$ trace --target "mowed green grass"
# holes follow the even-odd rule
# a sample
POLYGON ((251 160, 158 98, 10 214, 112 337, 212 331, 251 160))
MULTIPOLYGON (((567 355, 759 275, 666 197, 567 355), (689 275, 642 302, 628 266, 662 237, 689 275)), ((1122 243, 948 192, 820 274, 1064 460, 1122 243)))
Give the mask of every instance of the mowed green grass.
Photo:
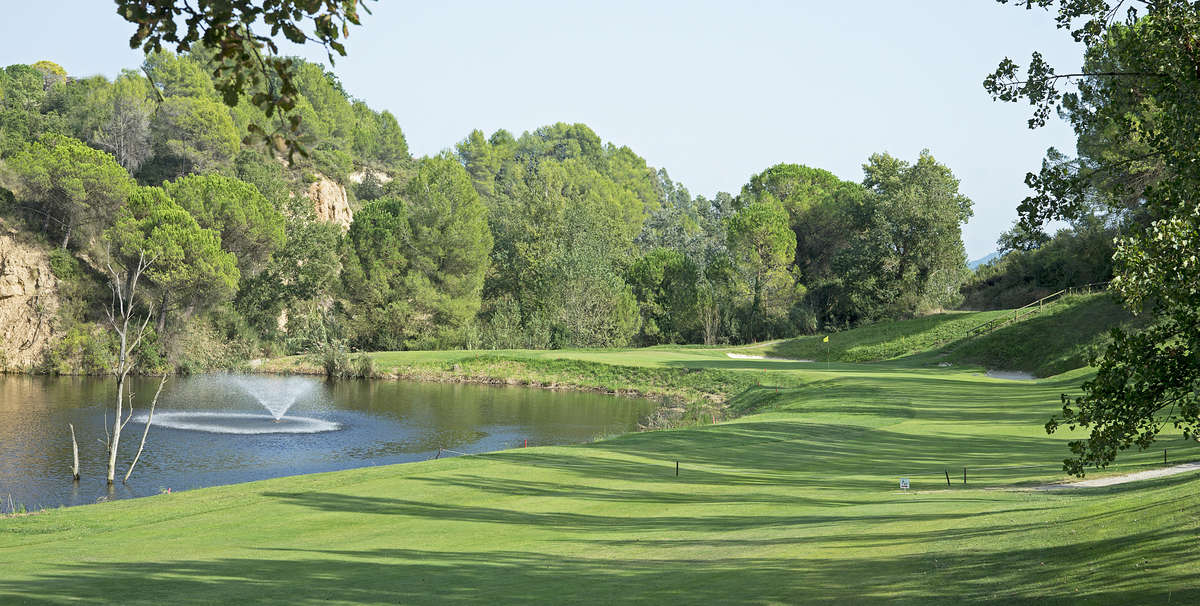
MULTIPOLYGON (((720 350, 655 348, 635 351, 505 352, 496 359, 473 352, 377 354, 383 369, 470 367, 476 359, 512 365, 514 372, 591 376, 599 383, 698 376, 701 384, 740 388, 729 405, 748 414, 730 422, 686 429, 632 434, 587 445, 522 449, 477 456, 281 479, 88 506, 0 520, 0 603, 233 604, 611 603, 888 604, 898 603, 1200 604, 1195 574, 1200 561, 1200 476, 1193 474, 1107 488, 1057 492, 1028 490, 1034 484, 1063 479, 1059 467, 1069 435, 1046 436, 1041 426, 1059 407, 1059 393, 1075 390, 1086 370, 1032 382, 994 380, 962 368, 925 368, 898 363, 820 365, 776 360, 734 360, 720 350), (913 491, 899 492, 898 478, 910 477, 913 491)), ((1125 455, 1115 473, 1161 465, 1162 452, 1125 455)), ((1174 436, 1165 443, 1173 462, 1200 458, 1200 450, 1174 436)))
POLYGON ((998 370, 1031 372, 1039 376, 1050 376, 1087 365, 1092 353, 1099 351, 1108 341, 1111 327, 1136 325, 1137 320, 1108 293, 1066 295, 1040 308, 975 312, 950 312, 899 321, 881 323, 834 334, 801 337, 757 346, 758 353, 776 357, 847 362, 902 361, 913 366, 935 366, 941 363, 975 366, 998 370), (972 335, 972 330, 994 320, 1020 319, 980 335, 972 335))

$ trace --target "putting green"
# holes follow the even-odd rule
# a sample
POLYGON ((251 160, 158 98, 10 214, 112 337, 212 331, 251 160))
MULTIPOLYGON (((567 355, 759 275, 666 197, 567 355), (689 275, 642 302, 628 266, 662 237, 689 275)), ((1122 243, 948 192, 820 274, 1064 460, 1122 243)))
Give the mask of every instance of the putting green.
MULTIPOLYGON (((0 519, 0 603, 60 604, 99 601, 128 604, 255 602, 284 604, 441 603, 932 603, 1188 604, 1200 602, 1195 573, 1200 555, 1200 475, 1189 474, 1111 487, 1063 492, 1020 491, 1020 487, 1060 479, 1067 435, 1046 436, 1041 425, 1059 408, 1059 393, 1076 389, 1085 370, 1036 381, 992 380, 971 367, 936 368, 903 363, 827 364, 729 358, 723 349, 654 348, 628 351, 507 352, 503 363, 532 376, 552 361, 575 360, 569 371, 614 389, 620 377, 678 377, 746 388, 731 403, 759 411, 716 426, 633 434, 581 446, 522 449, 471 457, 287 478, 0 519), (898 490, 902 476, 912 483, 908 493, 898 490)), ((474 351, 376 354, 381 369, 464 367, 468 372, 474 351)), ((1162 451, 1124 455, 1114 472, 1136 471, 1161 464, 1162 451)), ((1196 446, 1167 435, 1172 463, 1200 458, 1196 446)))

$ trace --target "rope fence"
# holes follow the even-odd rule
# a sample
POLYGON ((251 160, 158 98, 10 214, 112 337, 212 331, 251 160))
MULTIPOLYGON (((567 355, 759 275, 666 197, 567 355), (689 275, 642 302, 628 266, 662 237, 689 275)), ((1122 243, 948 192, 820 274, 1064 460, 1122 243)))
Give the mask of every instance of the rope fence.
POLYGON ((1012 315, 998 318, 985 322, 967 331, 968 338, 982 335, 1012 323, 1017 322, 1042 311, 1045 305, 1062 296, 1074 294, 1089 293, 1101 288, 1106 288, 1111 282, 1099 282, 1084 285, 1065 288, 1030 303, 1014 310, 1012 315))

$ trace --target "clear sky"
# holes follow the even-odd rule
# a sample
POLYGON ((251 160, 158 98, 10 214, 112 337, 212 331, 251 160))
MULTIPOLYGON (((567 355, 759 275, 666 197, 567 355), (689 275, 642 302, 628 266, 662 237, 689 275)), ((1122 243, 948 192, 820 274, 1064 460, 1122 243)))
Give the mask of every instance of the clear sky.
MULTIPOLYGON (((1025 128, 1028 107, 994 103, 981 87, 982 80, 1005 55, 1024 62, 1035 48, 1060 67, 1078 67, 1082 53, 1042 10, 1027 11, 986 0, 896 0, 740 2, 626 1, 476 1, 412 2, 380 0, 350 36, 347 56, 335 68, 350 94, 396 115, 415 155, 431 154, 453 146, 473 129, 523 131, 558 121, 587 123, 605 140, 629 147, 696 193, 737 192, 749 176, 781 161, 824 168, 848 180, 861 180, 861 165, 871 153, 885 151, 910 160, 926 147, 962 180, 961 190, 975 201, 975 215, 963 231, 970 259, 994 251, 996 237, 1015 219, 1015 207, 1027 192, 1022 180, 1051 145, 1073 152, 1073 136, 1062 122, 1033 132, 1025 128)), ((104 0, 7 2, 0 26, 0 64, 58 61, 73 75, 112 74, 140 64, 140 54, 127 48, 132 26, 115 15, 115 4, 104 0)), ((317 61, 324 55, 312 50, 299 53, 317 61)))

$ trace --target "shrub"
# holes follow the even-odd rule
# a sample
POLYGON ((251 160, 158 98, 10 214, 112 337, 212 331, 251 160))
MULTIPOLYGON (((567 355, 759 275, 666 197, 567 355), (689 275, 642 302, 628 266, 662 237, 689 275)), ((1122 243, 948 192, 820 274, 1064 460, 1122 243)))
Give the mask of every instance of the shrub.
POLYGON ((9 190, 3 187, 0 187, 0 214, 6 214, 12 210, 16 206, 14 194, 9 190))
POLYGON ((353 358, 353 376, 359 378, 375 378, 378 374, 376 365, 374 359, 365 353, 361 353, 353 358))
POLYGON ((81 270, 78 262, 72 253, 62 248, 54 248, 49 255, 49 264, 52 272, 60 281, 69 282, 76 282, 81 276, 81 270))
POLYGON ((327 378, 335 379, 351 376, 351 368, 350 357, 344 340, 336 340, 320 346, 317 353, 321 365, 325 372, 327 378))
POLYGON ((199 373, 214 370, 230 370, 243 368, 255 351, 255 342, 247 342, 247 336, 239 332, 236 314, 217 310, 210 314, 190 318, 172 330, 170 360, 181 374, 199 373))
POLYGON ((115 365, 115 340, 111 333, 94 324, 88 323, 77 323, 70 326, 61 339, 45 351, 40 371, 49 374, 107 374, 115 365))

